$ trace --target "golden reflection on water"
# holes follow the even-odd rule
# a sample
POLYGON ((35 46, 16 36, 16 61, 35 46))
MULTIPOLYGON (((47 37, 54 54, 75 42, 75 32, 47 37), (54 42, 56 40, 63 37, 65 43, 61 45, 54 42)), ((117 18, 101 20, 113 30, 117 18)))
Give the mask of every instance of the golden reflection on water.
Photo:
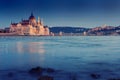
POLYGON ((27 42, 25 43, 21 42, 17 42, 16 46, 18 54, 19 53, 38 53, 42 54, 45 53, 44 44, 44 42, 27 42))

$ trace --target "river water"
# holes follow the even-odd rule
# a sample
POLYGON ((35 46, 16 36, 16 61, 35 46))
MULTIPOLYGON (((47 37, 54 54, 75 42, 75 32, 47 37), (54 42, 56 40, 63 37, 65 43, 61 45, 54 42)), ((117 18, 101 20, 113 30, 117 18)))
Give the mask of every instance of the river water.
MULTIPOLYGON (((105 80, 109 78, 114 78, 114 77, 118 78, 120 75, 120 37, 118 36, 70 36, 48 37, 22 36, 11 36, 7 37, 0 37, 0 67, 1 73, 0 71, 1 78, 0 80, 9 80, 7 77, 7 79, 2 76, 7 72, 5 71, 16 70, 26 70, 36 66, 47 67, 53 68, 57 70, 63 70, 65 73, 62 74, 68 73, 66 72, 77 74, 78 80, 92 80, 89 76, 89 74, 94 73, 101 74, 102 76, 100 80, 105 80)), ((68 80, 66 79, 60 79, 63 80, 68 80)), ((56 80, 59 79, 58 77, 56 80)))

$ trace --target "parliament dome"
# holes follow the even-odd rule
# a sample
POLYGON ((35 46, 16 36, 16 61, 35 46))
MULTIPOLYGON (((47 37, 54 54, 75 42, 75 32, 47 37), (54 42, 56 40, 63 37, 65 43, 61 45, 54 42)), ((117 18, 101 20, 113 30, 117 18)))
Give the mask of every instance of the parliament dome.
POLYGON ((33 13, 31 13, 31 17, 30 15, 29 20, 31 20, 35 19, 35 15, 34 17, 33 13))

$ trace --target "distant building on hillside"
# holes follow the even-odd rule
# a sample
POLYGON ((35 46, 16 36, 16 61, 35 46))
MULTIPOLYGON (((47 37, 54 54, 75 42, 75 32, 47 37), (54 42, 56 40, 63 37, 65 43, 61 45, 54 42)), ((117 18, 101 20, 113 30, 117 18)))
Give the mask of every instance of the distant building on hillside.
POLYGON ((48 27, 43 25, 43 23, 38 16, 38 21, 36 21, 36 19, 32 13, 31 14, 31 15, 28 20, 22 20, 21 22, 17 23, 11 23, 10 27, 9 31, 10 30, 9 32, 11 33, 15 33, 17 35, 40 35, 43 36, 41 35, 45 36, 49 35, 49 28, 48 27))

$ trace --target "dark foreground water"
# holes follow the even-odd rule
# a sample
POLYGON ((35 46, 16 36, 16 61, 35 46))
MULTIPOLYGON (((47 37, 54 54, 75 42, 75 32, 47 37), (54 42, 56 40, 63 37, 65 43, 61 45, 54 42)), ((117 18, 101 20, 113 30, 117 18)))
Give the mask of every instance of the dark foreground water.
POLYGON ((120 75, 120 38, 119 36, 113 37, 114 36, 96 37, 91 37, 93 36, 85 37, 78 36, 74 37, 71 36, 67 37, 27 37, 29 36, 24 37, 18 36, 20 37, 0 37, 0 80, 37 80, 37 78, 29 76, 26 71, 34 67, 39 66, 47 68, 48 67, 53 68, 56 70, 62 70, 55 73, 50 75, 54 76, 54 80, 73 80, 70 76, 70 75, 76 77, 76 79, 74 80, 93 80, 93 78, 89 75, 92 74, 100 74, 101 76, 98 80, 108 80, 111 78, 116 78, 118 79, 120 75), (15 73, 15 76, 11 78, 7 77, 7 73, 11 72, 15 73))

